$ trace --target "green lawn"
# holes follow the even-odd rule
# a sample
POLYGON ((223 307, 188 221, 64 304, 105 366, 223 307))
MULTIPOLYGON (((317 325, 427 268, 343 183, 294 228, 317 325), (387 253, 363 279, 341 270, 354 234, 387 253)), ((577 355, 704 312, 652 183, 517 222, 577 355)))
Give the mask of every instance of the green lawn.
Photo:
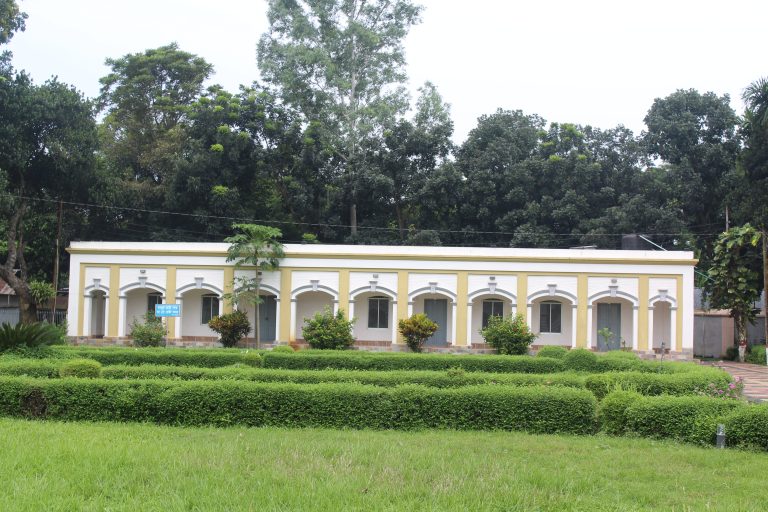
POLYGON ((585 511, 618 510, 768 510, 768 498, 763 481, 768 463, 768 454, 707 449, 651 440, 597 437, 537 436, 516 433, 432 431, 418 432, 382 432, 323 430, 176 428, 134 424, 31 422, 0 418, 0 511, 60 511, 86 510, 133 511, 230 510, 405 510, 562 510, 585 511))

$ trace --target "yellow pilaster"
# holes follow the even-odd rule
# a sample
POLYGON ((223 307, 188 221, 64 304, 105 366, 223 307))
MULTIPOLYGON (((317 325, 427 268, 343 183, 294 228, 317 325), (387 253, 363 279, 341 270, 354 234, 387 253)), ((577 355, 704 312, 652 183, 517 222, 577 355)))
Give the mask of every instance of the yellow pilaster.
POLYGON ((683 276, 676 276, 677 286, 676 296, 677 302, 676 327, 676 341, 675 346, 670 348, 671 351, 682 351, 683 321, 683 308, 684 304, 683 289, 683 276))
POLYGON ((290 329, 292 320, 291 315, 292 303, 291 305, 292 271, 289 269, 281 269, 280 302, 280 341, 296 341, 290 338, 290 329))
POLYGON ((109 320, 109 331, 106 336, 116 338, 118 335, 119 311, 119 295, 120 269, 118 265, 111 265, 110 269, 109 320))
POLYGON ((84 332, 84 298, 85 276, 85 267, 82 263, 80 266, 79 283, 79 287, 77 291, 76 289, 78 304, 77 331, 77 336, 83 336, 84 332))
MULTIPOLYGON (((409 275, 408 271, 398 271, 397 305, 397 313, 398 311, 397 319, 394 319, 396 322, 401 319, 406 319, 408 316, 408 303, 409 299, 408 294, 408 279, 409 275)), ((404 343, 398 328, 397 333, 397 343, 400 344, 404 343)))
POLYGON ((345 269, 339 271, 339 302, 338 307, 345 312, 346 318, 350 319, 349 297, 350 279, 350 274, 349 270, 345 269))
POLYGON ((638 350, 644 351, 648 350, 649 344, 649 311, 648 307, 649 297, 649 278, 646 274, 639 277, 639 284, 638 297, 639 301, 638 316, 638 320, 639 324, 638 329, 638 350))
POLYGON ((528 282, 528 275, 525 273, 517 274, 517 313, 521 314, 527 321, 527 316, 528 302, 527 298, 528 282))
MULTIPOLYGON (((176 304, 176 266, 171 266, 166 268, 166 293, 165 304, 176 304)), ((166 320, 166 327, 169 337, 174 338, 176 337, 176 331, 175 327, 176 321, 176 317, 168 317, 166 320)))
POLYGON ((589 310, 588 309, 588 278, 587 274, 578 274, 577 281, 577 315, 576 346, 582 348, 586 347, 589 334, 587 331, 589 310))
MULTIPOLYGON (((225 295, 231 297, 233 292, 234 284, 234 266, 229 266, 224 268, 224 274, 223 291, 225 295)), ((233 309, 232 299, 224 300, 223 311, 224 314, 232 313, 233 309)))
POLYGON ((456 313, 457 317, 456 322, 456 345, 461 346, 466 346, 468 342, 467 337, 467 322, 470 321, 467 317, 468 309, 467 305, 468 287, 468 272, 462 271, 457 274, 457 301, 456 313))

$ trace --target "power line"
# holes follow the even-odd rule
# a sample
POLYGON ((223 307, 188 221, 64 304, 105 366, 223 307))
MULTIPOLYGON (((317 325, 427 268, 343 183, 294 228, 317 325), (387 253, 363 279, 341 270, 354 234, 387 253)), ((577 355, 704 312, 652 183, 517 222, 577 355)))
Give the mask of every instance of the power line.
MULTIPOLYGON (((166 211, 107 205, 62 201, 63 204, 80 207, 108 209, 146 213, 181 216, 191 218, 242 221, 257 223, 334 228, 349 228, 353 226, 346 224, 316 223, 293 221, 285 221, 216 215, 166 211)), ((629 233, 557 233, 542 231, 487 231, 470 229, 458 230, 432 229, 424 229, 438 233, 464 234, 511 235, 537 235, 571 237, 596 236, 622 236, 629 233)), ((20 199, 52 203, 59 203, 57 200, 9 194, 10 196, 20 199)), ((389 232, 397 232, 399 228, 389 227, 363 226, 357 225, 358 229, 375 230, 389 232)), ((683 232, 668 233, 643 231, 644 234, 660 236, 682 236, 683 232)), ((697 236, 715 236, 721 233, 696 233, 697 236)), ((174 228, 166 228, 162 229, 176 229, 174 228)))

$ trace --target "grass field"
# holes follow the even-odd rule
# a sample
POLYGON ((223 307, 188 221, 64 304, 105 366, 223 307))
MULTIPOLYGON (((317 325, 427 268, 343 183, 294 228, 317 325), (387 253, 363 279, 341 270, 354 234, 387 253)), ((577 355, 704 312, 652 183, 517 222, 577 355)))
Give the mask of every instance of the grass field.
POLYGON ((259 429, 194 429, 135 424, 33 422, 0 418, 0 511, 75 511, 319 510, 328 511, 355 510, 546 510, 589 511, 624 510, 682 510, 767 511, 768 499, 763 481, 768 462, 768 454, 698 448, 669 442, 607 437, 536 436, 516 433, 435 431, 415 432, 259 429))

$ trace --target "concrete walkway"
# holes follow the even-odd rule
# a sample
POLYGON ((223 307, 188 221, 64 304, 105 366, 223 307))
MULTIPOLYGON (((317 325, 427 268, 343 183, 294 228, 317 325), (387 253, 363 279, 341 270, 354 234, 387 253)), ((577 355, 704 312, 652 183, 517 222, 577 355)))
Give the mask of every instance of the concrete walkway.
POLYGON ((745 383, 744 394, 748 399, 756 401, 768 402, 768 366, 762 366, 751 364, 728 361, 718 361, 711 364, 714 366, 721 368, 726 371, 734 377, 741 377, 745 383))

